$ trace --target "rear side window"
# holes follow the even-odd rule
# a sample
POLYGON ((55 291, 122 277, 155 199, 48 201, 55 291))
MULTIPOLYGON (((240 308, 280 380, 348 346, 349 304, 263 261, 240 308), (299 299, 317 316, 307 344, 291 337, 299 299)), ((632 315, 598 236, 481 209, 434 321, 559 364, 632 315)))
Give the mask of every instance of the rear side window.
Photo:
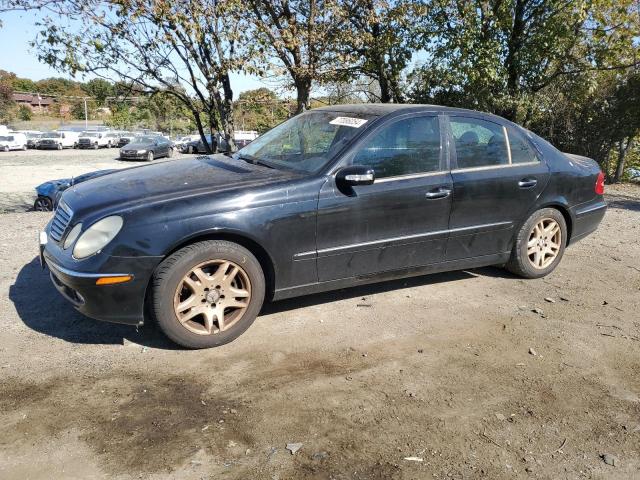
POLYGON ((517 164, 535 162, 540 161, 534 149, 530 143, 521 132, 511 127, 507 127, 507 129, 511 151, 512 164, 517 164))
POLYGON ((460 117, 451 117, 450 122, 456 154, 458 168, 473 168, 509 164, 509 156, 506 138, 503 127, 497 124, 480 119, 460 117))
POLYGON ((436 116, 420 116, 397 121, 385 127, 366 140, 365 144, 358 150, 352 162, 353 165, 361 165, 374 168, 377 178, 381 178, 431 172, 440 170, 440 138, 439 121, 436 116))

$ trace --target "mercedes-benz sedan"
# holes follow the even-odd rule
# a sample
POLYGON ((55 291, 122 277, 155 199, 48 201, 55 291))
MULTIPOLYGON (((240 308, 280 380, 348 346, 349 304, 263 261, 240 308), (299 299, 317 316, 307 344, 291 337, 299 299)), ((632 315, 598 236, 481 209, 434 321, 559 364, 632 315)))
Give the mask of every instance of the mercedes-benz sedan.
POLYGON ((562 153, 538 136, 497 116, 466 110, 421 105, 345 105, 315 109, 292 118, 258 138, 230 158, 222 155, 163 162, 121 170, 67 189, 41 239, 41 259, 49 268, 54 285, 81 312, 96 319, 139 325, 146 321, 145 306, 164 332, 177 343, 190 348, 214 347, 235 339, 253 323, 265 300, 275 300, 393 278, 500 264, 523 278, 541 278, 557 268, 566 248, 596 229, 605 212, 603 176, 594 160, 562 153))

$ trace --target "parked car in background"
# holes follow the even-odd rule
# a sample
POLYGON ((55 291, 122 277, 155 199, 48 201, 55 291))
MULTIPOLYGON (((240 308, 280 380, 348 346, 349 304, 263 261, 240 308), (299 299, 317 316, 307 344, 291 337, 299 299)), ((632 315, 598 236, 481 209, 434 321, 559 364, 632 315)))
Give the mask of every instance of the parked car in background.
POLYGON ((111 148, 118 147, 121 135, 121 132, 107 132, 105 135, 108 141, 108 145, 110 149, 111 148))
POLYGON ((498 265, 524 278, 542 278, 560 264, 565 248, 595 231, 605 214, 604 175, 593 159, 563 153, 532 132, 497 116, 469 110, 425 105, 371 104, 319 107, 287 120, 230 157, 220 155, 165 162, 117 172, 65 191, 52 221, 41 235, 41 258, 49 267, 53 285, 80 311, 93 318, 141 326, 147 310, 170 339, 191 349, 223 345, 239 336, 253 323, 265 299, 276 300, 379 281, 445 271, 498 265))
POLYGON ((81 149, 89 149, 110 148, 112 139, 108 137, 106 132, 91 131, 89 132, 82 132, 79 138, 77 146, 81 149))
MULTIPOLYGON (((197 154, 204 154, 208 153, 205 145, 200 136, 198 134, 197 138, 190 141, 183 145, 182 150, 181 148, 182 153, 197 154)), ((211 147, 212 151, 216 151, 216 147, 220 152, 228 151, 228 144, 221 134, 217 133, 212 136, 209 134, 205 135, 207 142, 211 147)))
POLYGON ((172 157, 174 152, 173 146, 172 142, 161 136, 140 136, 130 143, 120 149, 120 159, 127 160, 143 160, 152 161, 155 159, 163 157, 172 157))
POLYGON ((69 131, 55 131, 43 133, 37 144, 37 149, 56 149, 61 150, 64 148, 74 148, 77 146, 80 134, 79 132, 69 131))
POLYGON ((139 135, 132 132, 122 132, 119 137, 118 146, 118 147, 122 147, 128 144, 136 138, 139 135))
POLYGON ((36 133, 30 133, 26 134, 27 140, 27 148, 32 149, 38 148, 37 147, 37 145, 38 141, 42 138, 42 134, 43 133, 40 132, 36 133))
POLYGON ((63 191, 72 186, 81 183, 90 179, 105 175, 115 171, 115 169, 105 169, 81 175, 75 177, 48 181, 35 187, 37 197, 34 203, 34 210, 39 211, 52 211, 57 205, 59 199, 63 191))
POLYGON ((27 150, 27 138, 25 134, 21 133, 14 132, 10 132, 7 136, 0 136, 0 150, 6 152, 13 150, 27 150))
POLYGON ((257 131, 250 131, 236 130, 233 135, 234 141, 237 148, 239 149, 243 148, 257 138, 259 135, 257 131))

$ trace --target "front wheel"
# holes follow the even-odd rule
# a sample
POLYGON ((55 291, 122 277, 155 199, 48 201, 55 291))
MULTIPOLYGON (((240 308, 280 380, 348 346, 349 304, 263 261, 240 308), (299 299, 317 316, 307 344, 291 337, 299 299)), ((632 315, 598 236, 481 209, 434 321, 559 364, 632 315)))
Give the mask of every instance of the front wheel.
POLYGON ((147 161, 151 162, 152 161, 154 160, 154 156, 153 152, 149 151, 151 152, 148 152, 147 157, 147 161))
POLYGON ((172 158, 174 154, 174 150, 173 148, 169 148, 167 155, 168 158, 172 158))
POLYGON ((567 227, 563 214, 554 208, 546 208, 534 212, 523 225, 517 235, 509 261, 506 266, 509 271, 525 278, 538 278, 546 276, 556 268, 562 257, 567 243, 567 227))
POLYGON ((63 148, 63 146, 60 142, 57 146, 57 147, 58 150, 62 150, 63 148))
POLYGON ((9 152, 10 150, 8 146, 4 146, 3 149, 4 152, 9 152))
POLYGON ((160 264, 154 276, 152 295, 152 310, 161 329, 171 340, 184 347, 197 349, 223 345, 240 336, 253 322, 261 309, 265 294, 265 278, 259 262, 252 253, 240 245, 226 241, 204 241, 187 246, 171 255, 160 264))

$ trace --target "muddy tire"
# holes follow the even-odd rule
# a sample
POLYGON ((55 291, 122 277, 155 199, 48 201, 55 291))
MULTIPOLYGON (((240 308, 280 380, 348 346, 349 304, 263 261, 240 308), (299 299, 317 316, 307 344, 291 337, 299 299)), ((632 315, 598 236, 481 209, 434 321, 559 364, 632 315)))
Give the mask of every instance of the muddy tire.
POLYGON ((157 269, 152 282, 151 310, 161 330, 174 342, 186 348, 196 349, 220 346, 232 341, 246 331, 256 318, 263 304, 265 293, 265 277, 259 262, 252 253, 240 245, 226 241, 203 241, 182 248, 164 260, 157 269))
POLYGON ((553 271, 561 261, 567 243, 567 226, 563 214, 554 208, 546 208, 534 212, 521 227, 516 237, 510 259, 504 268, 519 276, 531 279, 544 277, 553 271))

